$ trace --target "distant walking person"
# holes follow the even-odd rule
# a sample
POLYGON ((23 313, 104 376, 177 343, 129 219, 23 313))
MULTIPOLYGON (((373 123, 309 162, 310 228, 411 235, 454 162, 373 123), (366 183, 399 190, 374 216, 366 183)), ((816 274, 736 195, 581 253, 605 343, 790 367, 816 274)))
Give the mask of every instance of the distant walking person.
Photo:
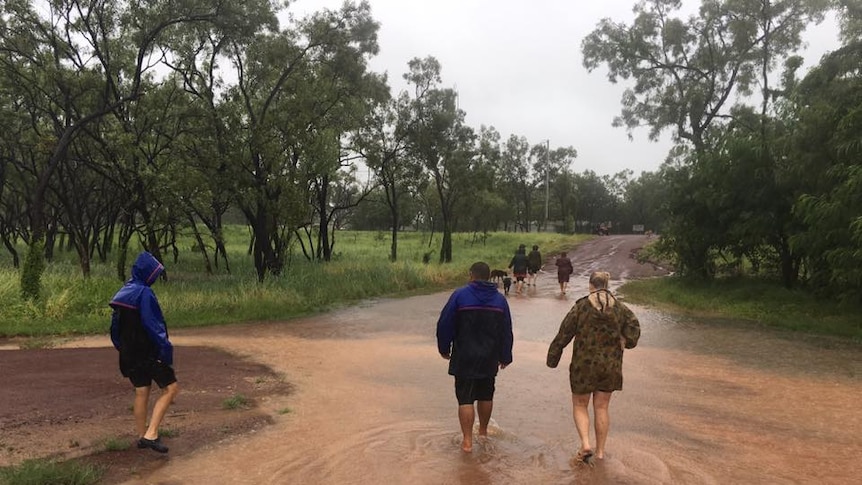
POLYGON ((640 327, 636 315, 608 291, 609 272, 593 272, 589 281, 589 295, 578 300, 563 320, 556 336, 551 343, 547 355, 547 366, 553 368, 558 365, 565 347, 574 339, 570 377, 574 420, 581 444, 576 456, 578 460, 589 463, 593 456, 603 460, 610 422, 608 409, 612 391, 622 390, 623 379, 622 372, 623 350, 636 347, 640 336, 640 327), (590 443, 590 420, 588 406, 592 396, 596 444, 595 452, 590 443))
POLYGON ((508 267, 512 269, 513 275, 515 279, 516 290, 517 294, 521 294, 527 276, 529 264, 524 245, 523 244, 519 246, 508 267))
POLYGON ((110 305, 113 309, 111 328, 111 338, 114 346, 119 352, 119 365, 122 375, 130 380, 135 390, 133 411, 139 448, 149 448, 161 453, 168 453, 168 447, 163 444, 158 434, 160 425, 170 405, 178 393, 178 386, 173 367, 173 347, 169 340, 166 324, 159 304, 153 291, 150 287, 164 271, 162 264, 148 252, 141 252, 132 266, 132 277, 112 298, 110 305), (155 402, 148 426, 147 421, 150 391, 153 381, 164 391, 155 402))
POLYGON ((570 277, 574 270, 571 261, 567 256, 567 252, 562 252, 556 261, 558 280, 560 287, 561 294, 565 296, 570 277))
POLYGON ((461 447, 464 452, 471 453, 473 442, 473 426, 477 410, 479 420, 478 435, 487 437, 487 428, 492 414, 495 389, 495 379, 499 369, 503 369, 512 362, 513 333, 511 316, 506 298, 498 292, 495 284, 489 282, 490 272, 489 266, 482 262, 475 262, 470 269, 470 283, 454 291, 440 314, 436 332, 438 351, 443 358, 449 360, 448 373, 454 376, 455 392, 458 403, 458 415, 463 438, 461 447))
POLYGON ((530 280, 528 284, 535 287, 538 273, 541 269, 542 265, 542 258, 541 253, 537 250, 540 248, 536 245, 532 245, 532 251, 528 255, 528 271, 530 280))

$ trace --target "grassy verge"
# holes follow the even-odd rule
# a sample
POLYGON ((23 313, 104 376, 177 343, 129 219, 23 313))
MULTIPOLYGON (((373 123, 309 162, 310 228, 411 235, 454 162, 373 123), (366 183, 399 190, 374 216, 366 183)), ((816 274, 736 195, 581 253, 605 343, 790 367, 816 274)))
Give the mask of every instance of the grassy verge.
POLYGON ((638 304, 646 304, 665 310, 684 313, 692 316, 729 318, 774 327, 809 333, 837 336, 862 341, 862 309, 859 305, 841 304, 832 299, 816 296, 803 291, 786 289, 774 282, 748 278, 721 279, 710 282, 695 282, 679 278, 663 278, 628 282, 620 289, 628 301, 638 304))
POLYGON ((93 466, 84 464, 74 460, 62 462, 44 459, 28 460, 14 467, 0 468, 0 483, 7 485, 36 485, 51 484, 74 485, 90 485, 98 483, 103 474, 103 470, 93 466))
MULTIPOLYGON (((202 255, 192 250, 191 240, 181 242, 178 261, 167 255, 168 281, 157 282, 154 287, 170 328, 194 327, 253 321, 282 320, 318 312, 374 297, 414 294, 451 288, 466 282, 468 266, 478 260, 486 261, 492 268, 506 268, 518 244, 539 245, 544 255, 581 243, 588 236, 572 236, 544 233, 491 233, 485 238, 472 234, 453 234, 453 262, 446 264, 437 264, 440 236, 436 235, 430 243, 428 233, 404 233, 399 235, 398 262, 389 262, 390 239, 385 232, 338 231, 333 261, 326 263, 309 262, 296 247, 282 276, 268 276, 264 283, 258 283, 247 248, 247 230, 237 226, 228 230, 228 252, 232 270, 228 274, 223 267, 213 275, 204 274, 202 255), (432 263, 423 265, 422 256, 432 250, 432 263)), ((53 262, 48 264, 43 277, 43 296, 37 303, 20 299, 19 271, 12 268, 7 255, 0 254, 0 323, 0 337, 26 336, 35 337, 108 333, 111 311, 106 304, 121 285, 115 274, 115 261, 94 264, 90 278, 82 278, 73 253, 57 251, 53 262)))

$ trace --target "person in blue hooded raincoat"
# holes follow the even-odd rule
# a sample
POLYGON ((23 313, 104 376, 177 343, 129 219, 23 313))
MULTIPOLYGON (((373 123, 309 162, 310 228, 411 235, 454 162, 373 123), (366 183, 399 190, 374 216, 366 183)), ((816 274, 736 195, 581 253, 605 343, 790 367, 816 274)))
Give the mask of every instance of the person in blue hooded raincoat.
POLYGON ((132 276, 114 296, 109 304, 113 310, 111 325, 111 337, 114 347, 119 351, 119 365, 122 375, 130 380, 135 390, 133 411, 139 448, 148 448, 165 454, 168 450, 158 435, 159 427, 170 405, 178 393, 178 386, 173 366, 173 346, 169 340, 167 327, 160 306, 151 286, 164 271, 163 265, 148 252, 141 252, 132 266, 132 276), (152 382, 156 383, 163 392, 154 404, 148 425, 149 398, 152 382))
POLYGON ((470 283, 454 291, 441 313, 438 321, 436 334, 439 354, 449 361, 449 374, 454 376, 459 420, 463 436, 462 450, 468 453, 472 451, 474 419, 477 412, 479 420, 478 434, 487 437, 487 428, 491 417, 497 372, 512 363, 513 336, 511 315, 506 298, 498 292, 496 285, 488 281, 490 277, 490 268, 485 262, 477 262, 470 267, 470 283))

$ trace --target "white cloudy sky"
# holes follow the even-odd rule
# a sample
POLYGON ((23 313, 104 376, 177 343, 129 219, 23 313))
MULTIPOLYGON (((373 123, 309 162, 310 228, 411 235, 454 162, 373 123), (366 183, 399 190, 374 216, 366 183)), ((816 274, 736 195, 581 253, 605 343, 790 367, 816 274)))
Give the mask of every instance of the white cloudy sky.
MULTIPOLYGON (((505 140, 511 134, 526 137, 533 144, 549 138, 552 146, 572 146, 580 152, 572 168, 578 173, 588 168, 601 175, 632 169, 635 175, 658 168, 671 145, 667 140, 656 143, 648 141, 646 129, 635 131, 633 141, 629 140, 625 129, 612 127, 611 122, 618 113, 623 86, 610 84, 601 72, 588 73, 581 63, 580 43, 605 16, 617 21, 630 22, 633 0, 370 0, 374 18, 381 23, 379 35, 380 53, 372 62, 372 68, 380 72, 387 72, 393 89, 398 92, 405 87, 401 77, 407 68, 407 62, 414 57, 435 56, 442 64, 443 84, 457 88, 461 108, 466 111, 468 123, 477 128, 482 124, 495 126, 505 140)), ((837 46, 837 33, 833 22, 813 28, 808 34, 809 46, 805 54, 808 65, 816 63, 823 53, 837 46)), ((288 11, 298 16, 322 8, 339 8, 343 0, 295 0, 288 11)), ((685 4, 693 12, 701 2, 688 0, 685 4)))

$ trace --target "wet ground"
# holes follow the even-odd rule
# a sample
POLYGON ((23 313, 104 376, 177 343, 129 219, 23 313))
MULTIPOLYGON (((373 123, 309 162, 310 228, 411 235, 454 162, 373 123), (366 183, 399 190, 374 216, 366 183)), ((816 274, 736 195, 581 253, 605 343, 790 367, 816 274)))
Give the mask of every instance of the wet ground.
MULTIPOLYGON (((152 473, 130 478, 127 483, 181 484, 390 483, 400 484, 675 483, 855 483, 862 472, 862 349, 859 345, 713 322, 683 320, 643 307, 633 306, 644 331, 639 347, 625 352, 624 389, 611 400, 611 428, 606 459, 593 468, 572 464, 572 457, 578 445, 572 419, 566 364, 551 370, 544 365, 548 344, 576 298, 585 292, 588 271, 605 269, 618 276, 660 270, 633 262, 628 253, 644 240, 636 237, 604 237, 573 257, 576 269, 568 296, 561 297, 552 266, 526 294, 509 296, 515 329, 514 363, 499 374, 490 439, 468 455, 461 452, 452 378, 446 374, 447 363, 435 352, 434 325, 449 292, 398 300, 380 300, 326 315, 284 323, 246 325, 175 332, 172 337, 179 349, 200 346, 224 348, 264 365, 293 385, 293 393, 270 397, 259 409, 272 417, 273 424, 230 440, 204 443, 193 453, 170 457, 152 473)), ((105 344, 95 338, 75 345, 105 344)))

